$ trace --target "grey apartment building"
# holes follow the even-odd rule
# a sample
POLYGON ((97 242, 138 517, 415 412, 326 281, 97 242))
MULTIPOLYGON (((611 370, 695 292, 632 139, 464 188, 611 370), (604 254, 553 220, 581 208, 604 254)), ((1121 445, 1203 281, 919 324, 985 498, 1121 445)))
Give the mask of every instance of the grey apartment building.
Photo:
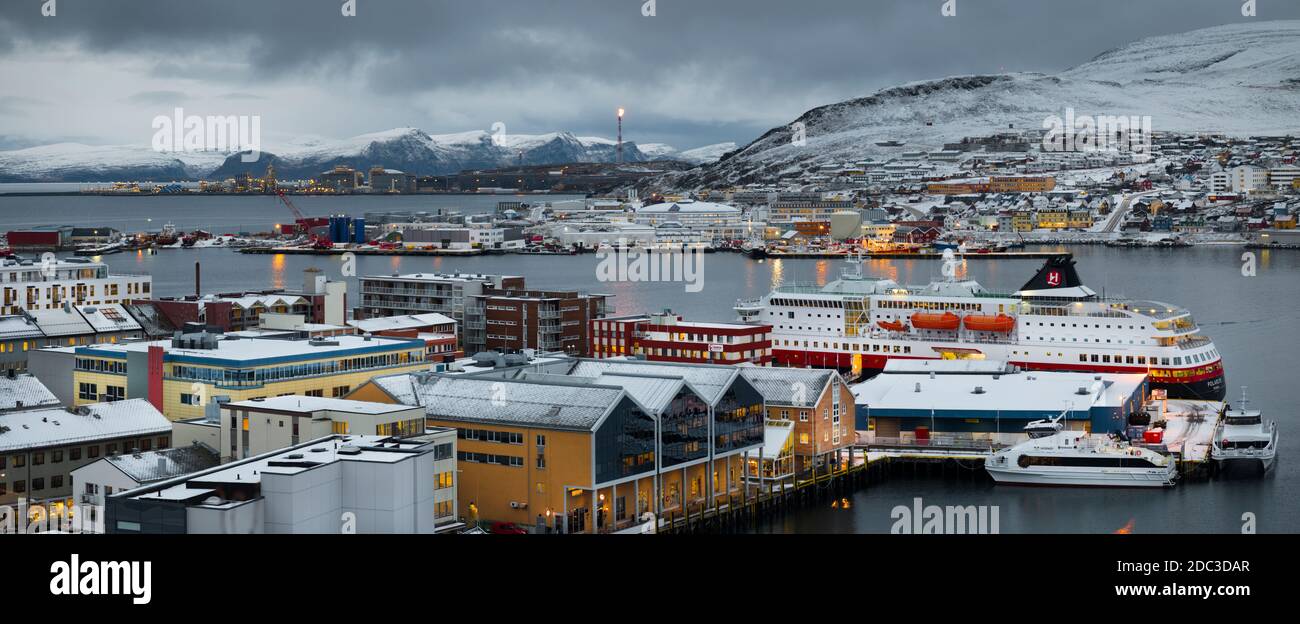
POLYGON ((485 289, 524 289, 524 277, 480 274, 463 274, 414 273, 385 276, 372 275, 360 277, 361 304, 357 309, 357 318, 369 318, 420 314, 434 312, 442 314, 455 320, 460 330, 460 342, 466 352, 472 352, 470 345, 484 343, 479 336, 484 330, 478 322, 472 336, 466 325, 466 311, 476 297, 484 293, 485 289))

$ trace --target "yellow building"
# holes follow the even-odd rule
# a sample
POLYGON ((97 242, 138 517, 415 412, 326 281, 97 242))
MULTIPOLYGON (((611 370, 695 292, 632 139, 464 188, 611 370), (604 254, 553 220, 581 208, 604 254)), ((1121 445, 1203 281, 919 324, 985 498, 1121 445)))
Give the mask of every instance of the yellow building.
POLYGON ((1012 216, 1012 226, 1015 231, 1022 232, 1027 232, 1035 229, 1036 221, 1032 212, 1024 211, 1017 211, 1012 216))
POLYGON ((377 375, 427 370, 423 340, 345 335, 323 340, 252 338, 202 333, 186 335, 172 340, 93 345, 72 348, 72 386, 76 405, 128 398, 147 398, 172 421, 202 417, 209 402, 223 396, 234 402, 285 395, 341 397, 377 375))
POLYGON ((428 425, 458 429, 459 495, 462 515, 485 521, 508 521, 537 530, 576 533, 633 530, 648 517, 680 519, 744 499, 748 455, 758 454, 763 442, 763 398, 735 367, 638 361, 564 359, 541 373, 497 372, 460 375, 400 375, 377 378, 354 391, 348 398, 366 401, 424 405, 428 425))
POLYGON ((1063 229, 1069 226, 1069 211, 1062 209, 1051 209, 1037 212, 1037 227, 1041 229, 1063 229))

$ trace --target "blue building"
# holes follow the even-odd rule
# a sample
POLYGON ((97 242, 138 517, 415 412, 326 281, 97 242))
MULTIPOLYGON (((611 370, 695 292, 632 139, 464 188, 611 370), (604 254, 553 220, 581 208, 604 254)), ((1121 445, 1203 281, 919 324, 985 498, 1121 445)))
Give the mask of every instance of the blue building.
POLYGON ((874 430, 878 437, 899 437, 917 431, 1016 434, 1030 421, 1053 418, 1064 412, 1067 426, 1099 433, 1120 432, 1126 428, 1130 415, 1143 409, 1148 387, 1146 374, 1113 374, 970 370, 953 361, 953 367, 945 367, 939 362, 931 372, 886 372, 853 387, 857 415, 855 424, 858 431, 874 430))

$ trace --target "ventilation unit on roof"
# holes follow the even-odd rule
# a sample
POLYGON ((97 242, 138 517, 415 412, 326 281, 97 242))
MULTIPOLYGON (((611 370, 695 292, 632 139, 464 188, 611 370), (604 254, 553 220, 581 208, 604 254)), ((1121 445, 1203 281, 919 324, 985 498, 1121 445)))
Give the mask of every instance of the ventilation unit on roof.
POLYGON ((985 393, 985 389, 981 386, 975 386, 973 392, 971 393, 976 394, 983 394, 985 393))

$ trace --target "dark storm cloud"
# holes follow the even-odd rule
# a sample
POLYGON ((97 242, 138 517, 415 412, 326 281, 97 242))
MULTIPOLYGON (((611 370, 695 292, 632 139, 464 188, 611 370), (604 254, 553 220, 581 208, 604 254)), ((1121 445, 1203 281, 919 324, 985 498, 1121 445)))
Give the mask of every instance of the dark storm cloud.
MULTIPOLYGON (((38 2, 6 2, 0 20, 0 57, 64 43, 88 53, 140 60, 151 78, 213 81, 213 91, 258 92, 254 86, 298 79, 315 84, 358 84, 373 102, 426 96, 437 106, 486 127, 492 120, 476 118, 473 107, 459 104, 477 94, 498 92, 505 101, 521 90, 542 91, 547 96, 517 103, 512 131, 568 130, 609 135, 607 120, 589 121, 590 114, 681 92, 637 123, 646 136, 686 147, 723 140, 747 141, 773 124, 795 117, 809 106, 866 94, 894 84, 958 74, 1010 71, 1056 71, 1081 63, 1108 49, 1145 37, 1240 21, 1241 0, 1091 0, 1086 2, 1035 0, 956 0, 957 16, 941 17, 941 0, 656 0, 656 17, 642 16, 643 0, 356 0, 357 17, 341 16, 342 0, 58 0, 58 17, 42 18, 38 2), (733 103, 719 108, 718 98, 692 97, 691 91, 728 93, 733 103)), ((1300 18, 1300 3, 1287 0, 1257 0, 1259 19, 1300 18)), ((407 120, 375 120, 369 130, 399 125, 407 120)), ((460 131, 465 127, 428 127, 432 131, 460 131)), ((342 103, 318 102, 325 109, 342 103)))

